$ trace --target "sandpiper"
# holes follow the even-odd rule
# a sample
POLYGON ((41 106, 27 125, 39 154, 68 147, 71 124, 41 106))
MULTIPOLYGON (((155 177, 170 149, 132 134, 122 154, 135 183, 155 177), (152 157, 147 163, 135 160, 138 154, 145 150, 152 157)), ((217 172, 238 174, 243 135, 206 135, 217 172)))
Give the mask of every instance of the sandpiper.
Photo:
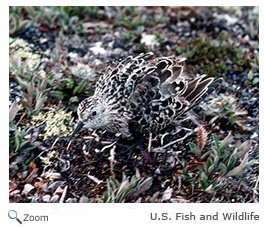
POLYGON ((77 110, 79 121, 69 140, 83 127, 93 129, 102 129, 114 133, 118 133, 125 137, 131 137, 135 133, 145 133, 156 132, 163 129, 172 124, 177 124, 177 118, 199 103, 221 83, 221 79, 217 79, 205 75, 197 76, 191 79, 184 71, 185 59, 173 56, 167 57, 160 57, 154 58, 153 53, 149 52, 134 57, 130 56, 123 60, 114 63, 112 67, 108 67, 105 73, 98 80, 94 94, 82 101, 79 105, 77 110))

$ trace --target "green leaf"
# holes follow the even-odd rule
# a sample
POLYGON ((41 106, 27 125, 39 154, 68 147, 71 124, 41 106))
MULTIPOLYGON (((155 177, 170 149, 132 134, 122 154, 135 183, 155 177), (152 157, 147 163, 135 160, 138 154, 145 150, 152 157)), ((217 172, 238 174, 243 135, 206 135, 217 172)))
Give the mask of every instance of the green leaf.
POLYGON ((228 172, 233 168, 235 164, 237 159, 236 158, 234 155, 231 155, 229 158, 227 165, 227 170, 228 172))
POLYGON ((54 90, 55 91, 50 91, 50 95, 55 98, 61 100, 64 98, 64 93, 62 91, 54 90))
POLYGON ((70 98, 69 101, 71 103, 79 103, 80 102, 80 98, 78 96, 74 96, 70 98))
POLYGON ((200 179, 204 181, 205 183, 208 179, 208 177, 204 171, 200 171, 200 179))
POLYGON ((31 110, 32 110, 32 109, 31 105, 26 101, 24 100, 23 99, 22 104, 28 111, 31 110))
POLYGON ((197 145, 192 142, 189 142, 188 144, 190 149, 192 153, 197 154, 195 155, 199 154, 199 151, 197 145))
POLYGON ((208 186, 205 190, 207 193, 214 193, 215 191, 213 185, 212 184, 208 186))
POLYGON ((20 149, 22 149, 22 148, 27 146, 29 143, 29 141, 21 141, 20 145, 20 149))
POLYGON ((205 190, 207 188, 207 184, 204 180, 200 180, 200 185, 203 190, 205 190))
POLYGON ((257 160, 253 159, 255 160, 250 160, 250 161, 246 163, 245 167, 247 168, 259 162, 257 161, 259 160, 257 160))
POLYGON ((11 105, 9 109, 9 123, 10 123, 14 120, 16 116, 18 111, 19 111, 19 107, 17 103, 14 101, 11 105))
POLYGON ((47 78, 44 78, 38 81, 38 85, 39 91, 44 91, 45 90, 47 86, 48 80, 47 78))
POLYGON ((210 150, 206 152, 201 156, 201 159, 204 159, 208 157, 212 152, 212 150, 210 150))
POLYGON ((247 75, 248 80, 252 80, 254 75, 253 74, 252 70, 250 70, 247 75))
POLYGON ((111 176, 109 179, 109 188, 113 190, 117 189, 119 185, 118 181, 113 177, 111 176))
POLYGON ((226 137, 222 140, 220 145, 220 149, 222 149, 227 146, 232 142, 233 138, 231 131, 230 131, 226 137))
POLYGON ((73 95, 75 95, 79 94, 83 92, 87 85, 87 81, 84 80, 78 84, 74 89, 73 91, 73 95))
POLYGON ((217 166, 220 158, 219 157, 217 154, 214 159, 214 163, 213 161, 214 166, 217 166))
POLYGON ((15 139, 15 143, 16 147, 15 152, 16 152, 20 149, 20 145, 22 140, 20 136, 21 135, 16 134, 19 132, 16 132, 15 139))
POLYGON ((233 115, 229 117, 229 122, 232 124, 230 125, 234 125, 237 121, 237 116, 233 114, 233 115))
POLYGON ((220 147, 220 142, 216 134, 213 134, 212 136, 214 143, 214 144, 217 149, 218 151, 220 147))
POLYGON ((46 101, 46 97, 44 97, 40 96, 39 98, 38 96, 35 106, 34 111, 36 111, 36 114, 40 111, 43 106, 45 101, 46 101))
POLYGON ((227 170, 227 168, 225 164, 221 162, 220 162, 218 166, 218 168, 220 171, 220 175, 223 176, 226 174, 227 170))
POLYGON ((215 166, 216 165, 211 165, 208 169, 208 173, 209 175, 212 174, 213 170, 214 172, 215 166))
POLYGON ((16 131, 16 125, 12 124, 9 124, 9 131, 16 131))
POLYGON ((257 85, 255 84, 259 83, 259 78, 257 77, 255 77, 252 82, 253 85, 257 85))
POLYGON ((67 78, 66 88, 68 89, 72 89, 74 85, 74 80, 71 78, 67 78))
POLYGON ((250 147, 251 149, 252 141, 250 140, 248 140, 246 141, 239 146, 238 151, 235 155, 237 158, 244 157, 244 156, 248 151, 249 153, 250 147))
POLYGON ((138 187, 136 189, 135 196, 134 194, 135 197, 138 196, 143 193, 147 191, 151 186, 153 182, 153 178, 151 177, 147 177, 149 178, 144 179, 144 181, 138 185, 138 187))

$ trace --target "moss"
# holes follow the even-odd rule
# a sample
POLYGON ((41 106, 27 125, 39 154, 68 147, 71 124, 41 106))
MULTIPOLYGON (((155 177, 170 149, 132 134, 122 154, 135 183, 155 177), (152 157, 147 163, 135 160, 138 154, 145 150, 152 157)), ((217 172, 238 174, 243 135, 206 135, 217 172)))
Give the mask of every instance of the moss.
POLYGON ((232 41, 227 35, 225 36, 221 35, 217 41, 207 36, 198 38, 194 40, 190 40, 183 44, 175 50, 177 56, 178 55, 185 54, 188 58, 188 65, 192 67, 192 71, 196 73, 204 72, 210 75, 220 74, 229 71, 238 72, 242 72, 247 69, 251 68, 250 62, 251 62, 248 56, 248 53, 244 52, 243 49, 235 45, 234 41, 232 41))

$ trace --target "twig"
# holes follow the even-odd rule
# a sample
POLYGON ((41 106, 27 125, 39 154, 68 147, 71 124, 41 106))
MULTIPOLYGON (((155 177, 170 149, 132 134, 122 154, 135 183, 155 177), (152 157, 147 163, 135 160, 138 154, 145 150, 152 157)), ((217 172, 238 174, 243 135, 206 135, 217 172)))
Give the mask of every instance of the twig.
MULTIPOLYGON (((116 141, 111 144, 103 147, 100 151, 101 152, 105 151, 106 149, 110 148, 117 143, 117 141, 116 141)), ((114 146, 114 147, 115 147, 116 146, 114 146)))
POLYGON ((165 137, 168 135, 171 135, 167 132, 162 135, 160 141, 162 142, 160 142, 163 147, 165 137))
POLYGON ((18 126, 26 114, 26 112, 24 112, 21 116, 16 125, 18 126))
POLYGON ((61 197, 59 201, 59 203, 63 203, 67 192, 68 186, 67 184, 64 188, 64 190, 61 197))
POLYGON ((60 137, 57 137, 53 143, 50 149, 50 150, 54 150, 53 149, 55 145, 58 141, 60 137))
POLYGON ((110 164, 110 172, 111 176, 115 176, 114 172, 114 168, 115 156, 115 152, 116 146, 114 145, 112 149, 110 151, 110 158, 109 156, 110 164))
POLYGON ((50 151, 52 151, 55 145, 58 141, 60 137, 57 137, 49 149, 47 150, 42 151, 38 156, 36 156, 34 160, 35 160, 40 157, 43 153, 50 151))
POLYGON ((152 152, 151 151, 152 143, 152 133, 149 134, 148 148, 148 153, 152 152))
POLYGON ((25 180, 26 181, 24 182, 31 183, 33 178, 34 178, 35 175, 36 177, 38 170, 38 168, 34 168, 36 169, 32 169, 34 170, 29 174, 25 180))
POLYGON ((178 192, 181 192, 182 182, 181 176, 178 176, 178 192))
POLYGON ((167 144, 161 147, 155 148, 152 150, 155 151, 158 149, 164 149, 175 144, 176 143, 185 139, 189 136, 193 134, 195 132, 193 131, 190 132, 185 134, 186 135, 182 137, 167 144))
POLYGON ((87 175, 88 177, 88 178, 97 184, 101 184, 103 181, 104 180, 100 180, 96 177, 89 174, 91 173, 89 171, 87 175))
POLYGON ((70 140, 67 145, 66 150, 67 151, 68 151, 70 146, 72 142, 72 140, 70 140))

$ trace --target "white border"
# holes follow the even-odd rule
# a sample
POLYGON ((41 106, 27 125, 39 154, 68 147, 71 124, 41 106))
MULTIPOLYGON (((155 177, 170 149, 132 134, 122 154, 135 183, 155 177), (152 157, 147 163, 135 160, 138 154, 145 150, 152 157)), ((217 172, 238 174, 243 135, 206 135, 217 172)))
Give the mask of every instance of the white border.
MULTIPOLYGON (((249 225, 260 226, 260 222, 201 222, 197 221, 191 222, 178 222, 174 221, 168 222, 157 221, 151 222, 149 216, 149 212, 168 212, 172 213, 177 212, 187 212, 192 211, 197 214, 202 213, 213 213, 218 210, 219 212, 224 211, 255 211, 261 215, 261 222, 263 225, 264 214, 263 209, 263 199, 261 195, 260 198, 260 203, 256 204, 9 204, 8 181, 8 129, 7 127, 9 86, 8 81, 8 37, 9 5, 92 5, 96 3, 95 5, 106 5, 106 0, 98 0, 93 2, 76 0, 72 1, 65 0, 61 1, 45 0, 45 1, 15 0, 16 1, 3 2, 0 11, 1 18, 0 22, 1 28, 1 40, 0 44, 2 55, 0 63, 1 74, 0 76, 2 83, 0 101, 1 111, 0 124, 1 128, 0 132, 1 144, 0 185, 0 198, 1 203, 0 210, 0 226, 7 226, 18 225, 15 220, 8 220, 7 213, 9 209, 16 209, 21 214, 29 212, 33 214, 48 214, 50 222, 46 223, 22 223, 34 226, 40 225, 47 226, 79 225, 90 226, 93 224, 100 226, 106 225, 111 226, 133 226, 137 225, 144 226, 159 226, 163 225, 174 226, 178 224, 181 226, 194 226, 198 224, 205 226, 224 226, 231 226, 244 223, 249 225)), ((143 1, 122 1, 112 0, 109 5, 135 5, 139 6, 148 5, 190 5, 210 6, 214 5, 221 6, 227 5, 238 6, 249 6, 256 5, 260 6, 260 36, 259 49, 263 51, 263 11, 264 9, 260 1, 231 0, 227 1, 207 1, 201 0, 197 2, 189 0, 181 1, 174 1, 170 0, 156 1, 147 0, 143 1)), ((263 65, 262 67, 263 58, 260 53, 259 59, 260 61, 260 88, 263 87, 263 65)), ((263 116, 263 90, 260 89, 260 115, 258 116, 263 116)), ((263 156, 261 153, 264 147, 264 140, 260 139, 260 163, 263 164, 263 156)), ((264 139, 263 125, 263 121, 260 117, 260 137, 264 139)), ((260 171, 260 194, 264 195, 262 187, 263 177, 262 171, 260 171)), ((260 165, 261 170, 264 165, 260 165)))

